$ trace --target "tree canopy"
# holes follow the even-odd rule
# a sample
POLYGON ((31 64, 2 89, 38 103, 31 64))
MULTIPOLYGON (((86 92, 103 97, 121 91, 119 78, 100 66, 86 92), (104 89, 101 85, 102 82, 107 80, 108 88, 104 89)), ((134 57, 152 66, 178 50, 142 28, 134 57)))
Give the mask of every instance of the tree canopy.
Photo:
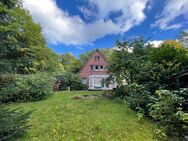
POLYGON ((133 83, 133 82, 141 84, 151 84, 150 87, 152 90, 154 86, 156 88, 155 89, 162 86, 163 87, 169 87, 173 88, 170 79, 171 76, 177 73, 187 69, 188 65, 188 51, 182 44, 175 41, 165 41, 159 48, 155 48, 151 45, 146 43, 142 38, 138 38, 133 40, 121 42, 117 41, 116 45, 119 49, 113 52, 110 62, 110 65, 108 66, 109 70, 112 74, 114 76, 121 81, 121 80, 126 79, 127 83, 133 83))
POLYGON ((39 24, 34 23, 31 17, 27 11, 22 8, 20 1, 11 0, 1 1, 0 2, 0 57, 1 61, 0 66, 0 72, 2 73, 6 72, 13 73, 27 74, 31 73, 35 73, 38 71, 53 71, 57 69, 62 67, 58 62, 58 56, 47 47, 46 42, 41 32, 41 28, 39 24))

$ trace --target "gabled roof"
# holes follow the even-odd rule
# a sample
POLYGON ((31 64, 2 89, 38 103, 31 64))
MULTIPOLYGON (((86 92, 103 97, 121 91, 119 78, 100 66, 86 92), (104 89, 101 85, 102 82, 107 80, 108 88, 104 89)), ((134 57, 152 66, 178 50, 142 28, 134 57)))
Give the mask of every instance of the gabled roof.
POLYGON ((95 49, 89 57, 87 61, 84 66, 80 69, 79 73, 84 69, 82 68, 86 68, 85 67, 89 62, 89 61, 95 52, 97 52, 103 57, 107 64, 109 64, 107 59, 106 58, 103 54, 103 53, 100 52, 99 49, 95 49))

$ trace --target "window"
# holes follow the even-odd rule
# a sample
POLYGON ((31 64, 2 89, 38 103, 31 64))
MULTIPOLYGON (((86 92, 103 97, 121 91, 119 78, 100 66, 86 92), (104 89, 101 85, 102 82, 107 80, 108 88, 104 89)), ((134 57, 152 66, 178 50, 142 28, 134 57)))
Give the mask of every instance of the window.
POLYGON ((100 68, 97 66, 95 66, 95 70, 98 70, 100 68))
POLYGON ((95 61, 98 61, 100 58, 100 56, 95 56, 95 61))
POLYGON ((90 70, 93 70, 94 69, 92 64, 90 67, 90 70))
POLYGON ((105 68, 102 66, 100 66, 100 69, 103 70, 105 68))
POLYGON ((82 78, 82 83, 85 84, 87 83, 87 79, 86 78, 82 78))

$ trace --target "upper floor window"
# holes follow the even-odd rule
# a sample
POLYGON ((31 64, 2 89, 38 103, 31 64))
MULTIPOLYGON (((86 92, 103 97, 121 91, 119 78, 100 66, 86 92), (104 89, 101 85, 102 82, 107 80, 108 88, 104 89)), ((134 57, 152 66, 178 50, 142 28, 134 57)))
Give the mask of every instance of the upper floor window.
POLYGON ((100 58, 100 56, 95 56, 95 61, 98 61, 100 58))
POLYGON ((104 68, 104 66, 100 66, 100 69, 103 70, 104 68))
POLYGON ((99 68, 99 66, 95 66, 95 70, 98 70, 99 68))
POLYGON ((94 68, 91 64, 90 69, 90 70, 94 70, 94 68))

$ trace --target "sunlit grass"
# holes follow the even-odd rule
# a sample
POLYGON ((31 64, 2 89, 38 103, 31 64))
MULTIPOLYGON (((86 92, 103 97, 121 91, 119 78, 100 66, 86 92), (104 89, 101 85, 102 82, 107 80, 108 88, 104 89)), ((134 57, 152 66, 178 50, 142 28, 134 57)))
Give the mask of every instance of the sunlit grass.
POLYGON ((29 141, 27 140, 38 141, 75 141, 91 141, 89 140, 98 141, 114 141, 118 140, 127 141, 150 141, 154 140, 153 129, 152 124, 148 121, 144 119, 138 120, 136 113, 126 107, 126 105, 110 100, 104 99, 101 97, 93 99, 82 100, 78 100, 71 98, 75 95, 90 94, 100 94, 101 92, 87 91, 89 92, 60 92, 55 94, 48 99, 42 101, 36 102, 11 104, 6 107, 15 108, 22 107, 24 111, 29 111, 34 110, 31 116, 28 124, 33 125, 24 136, 18 140, 22 140, 29 141))

